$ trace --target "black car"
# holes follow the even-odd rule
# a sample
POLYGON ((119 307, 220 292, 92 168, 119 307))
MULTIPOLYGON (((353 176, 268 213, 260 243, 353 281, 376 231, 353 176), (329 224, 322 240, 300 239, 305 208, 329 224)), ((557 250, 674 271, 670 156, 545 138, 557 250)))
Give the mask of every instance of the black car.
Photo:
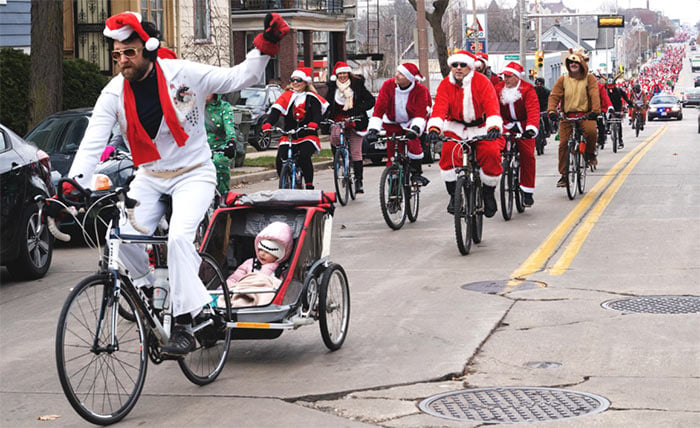
POLYGON ((56 193, 51 178, 51 169, 49 156, 34 145, 25 141, 3 125, 0 125, 0 244, 0 264, 7 267, 10 274, 16 279, 29 280, 43 277, 49 269, 52 258, 54 239, 50 234, 44 220, 39 218, 37 205, 34 198, 39 195, 50 197, 56 193))
POLYGON ((668 94, 660 94, 653 97, 649 103, 647 114, 648 121, 655 119, 675 118, 678 120, 682 120, 683 116, 682 106, 680 101, 676 96, 668 94))
MULTIPOLYGON (((275 142, 279 140, 279 135, 263 133, 261 128, 268 115, 270 108, 284 91, 279 85, 270 84, 265 86, 257 86, 249 87, 225 96, 225 98, 236 108, 244 109, 250 111, 249 126, 248 141, 259 151, 266 150, 272 147, 275 142)), ((276 126, 281 126, 281 118, 276 126)), ((248 121, 244 118, 244 122, 248 121)))
POLYGON ((700 76, 696 76, 694 80, 694 87, 699 87, 700 85, 700 76))

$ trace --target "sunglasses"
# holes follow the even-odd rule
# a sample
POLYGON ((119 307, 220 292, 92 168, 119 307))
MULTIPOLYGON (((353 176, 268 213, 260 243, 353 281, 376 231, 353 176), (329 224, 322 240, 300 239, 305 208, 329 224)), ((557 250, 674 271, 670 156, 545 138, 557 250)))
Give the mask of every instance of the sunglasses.
POLYGON ((144 48, 127 48, 125 49, 117 50, 113 50, 111 53, 112 58, 115 60, 119 60, 122 54, 128 58, 133 58, 144 48))
POLYGON ((465 68, 469 65, 466 63, 453 63, 452 65, 451 63, 451 67, 456 68, 465 68))
POLYGON ((291 77, 290 82, 295 83, 302 83, 304 80, 300 78, 292 78, 291 77))

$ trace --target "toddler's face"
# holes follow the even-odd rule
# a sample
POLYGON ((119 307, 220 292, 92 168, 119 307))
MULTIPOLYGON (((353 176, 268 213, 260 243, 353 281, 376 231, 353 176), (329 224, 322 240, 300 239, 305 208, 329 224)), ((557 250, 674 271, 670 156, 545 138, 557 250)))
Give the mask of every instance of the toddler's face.
POLYGON ((272 263, 276 261, 277 260, 276 256, 275 256, 264 250, 260 249, 257 250, 257 255, 260 262, 264 264, 267 263, 272 263))

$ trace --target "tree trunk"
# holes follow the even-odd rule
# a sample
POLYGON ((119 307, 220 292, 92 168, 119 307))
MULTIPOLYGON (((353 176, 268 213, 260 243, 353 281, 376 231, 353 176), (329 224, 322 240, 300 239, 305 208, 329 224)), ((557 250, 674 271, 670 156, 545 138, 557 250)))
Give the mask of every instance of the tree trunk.
POLYGON ((31 65, 28 101, 29 107, 28 129, 32 128, 37 123, 48 115, 58 111, 62 109, 63 87, 62 83, 63 77, 63 0, 31 0, 31 50, 30 57, 31 65))
MULTIPOLYGON (((442 21, 449 3, 449 0, 437 0, 432 3, 435 10, 431 13, 426 12, 426 19, 432 29, 436 49, 441 72, 442 76, 447 76, 450 70, 447 61, 448 56, 447 49, 447 39, 444 31, 442 27, 442 21)), ((417 11, 416 0, 408 0, 414 9, 417 11)))

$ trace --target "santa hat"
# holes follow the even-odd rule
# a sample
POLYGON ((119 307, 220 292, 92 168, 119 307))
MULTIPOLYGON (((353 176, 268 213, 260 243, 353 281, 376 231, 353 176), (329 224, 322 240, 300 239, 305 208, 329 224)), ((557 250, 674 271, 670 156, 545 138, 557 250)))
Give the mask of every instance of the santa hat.
POLYGON ((335 81, 337 78, 337 74, 342 73, 351 73, 351 70, 352 71, 350 67, 347 63, 340 61, 338 61, 334 66, 332 74, 330 78, 331 81, 335 81))
POLYGON ((524 69, 523 68, 519 63, 513 61, 513 62, 508 63, 504 69, 501 74, 503 74, 507 76, 515 75, 521 78, 523 74, 524 69))
POLYGON ((146 50, 151 51, 155 51, 160 46, 160 42, 157 38, 149 36, 143 28, 141 24, 142 19, 139 13, 127 11, 110 17, 105 22, 105 28, 103 31, 104 36, 119 41, 123 41, 130 37, 133 32, 136 32, 140 38, 144 41, 146 50))
POLYGON ((286 253, 285 246, 281 243, 273 240, 265 239, 261 239, 258 243, 257 248, 266 252, 276 257, 277 261, 283 259, 286 253))
POLYGON ((474 68, 475 60, 477 59, 474 54, 471 53, 464 50, 461 50, 456 52, 449 56, 447 61, 448 65, 455 63, 466 63, 470 68, 474 68))
POLYGON ((485 64, 483 65, 488 65, 488 54, 484 52, 477 52, 476 54, 475 52, 476 60, 478 61, 480 61, 485 64))
POLYGON ((300 78, 304 81, 308 83, 312 81, 312 69, 309 67, 300 67, 294 71, 291 75, 291 78, 300 78))
POLYGON ((415 64, 411 63, 405 63, 397 66, 397 71, 399 72, 412 82, 416 80, 420 82, 425 80, 424 76, 421 74, 418 68, 415 64))

